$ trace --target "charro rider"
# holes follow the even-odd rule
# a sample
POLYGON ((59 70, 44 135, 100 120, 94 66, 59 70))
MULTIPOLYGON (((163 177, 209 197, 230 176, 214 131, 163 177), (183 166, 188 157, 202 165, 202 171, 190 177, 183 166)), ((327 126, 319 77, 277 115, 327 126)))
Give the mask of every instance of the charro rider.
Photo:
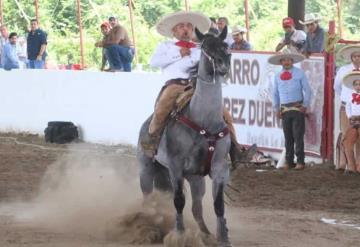
MULTIPOLYGON (((206 32, 210 27, 210 19, 201 13, 180 11, 166 16, 162 18, 156 27, 157 31, 162 35, 169 38, 176 38, 173 40, 165 41, 158 46, 150 61, 150 66, 161 68, 167 80, 158 98, 155 109, 149 128, 148 133, 141 142, 144 151, 148 156, 153 157, 156 153, 160 140, 162 132, 179 96, 191 86, 190 77, 190 72, 193 67, 199 63, 201 51, 197 45, 192 42, 194 28, 196 27, 202 32, 206 32)), ((235 132, 232 122, 232 119, 228 111, 224 110, 224 118, 229 127, 232 143, 230 151, 230 157, 234 166, 237 161, 242 161, 250 155, 250 150, 246 151, 237 143, 235 132)), ((257 148, 253 146, 251 153, 257 148)))

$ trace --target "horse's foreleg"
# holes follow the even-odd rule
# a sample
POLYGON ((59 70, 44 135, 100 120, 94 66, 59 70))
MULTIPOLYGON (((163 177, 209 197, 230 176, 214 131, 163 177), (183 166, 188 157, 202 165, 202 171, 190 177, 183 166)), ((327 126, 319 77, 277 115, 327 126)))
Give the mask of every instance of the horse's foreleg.
POLYGON ((180 232, 184 232, 185 228, 184 226, 183 215, 183 211, 185 204, 185 196, 183 191, 183 187, 184 181, 182 178, 177 178, 174 182, 174 204, 177 212, 176 217, 176 222, 175 229, 180 232))
POLYGON ((227 172, 223 172, 215 172, 212 174, 213 178, 213 191, 214 207, 215 213, 217 217, 217 239, 221 247, 228 247, 232 246, 229 239, 228 234, 228 229, 226 224, 226 220, 224 216, 225 212, 224 191, 225 186, 227 182, 226 176, 227 172))
POLYGON ((196 176, 191 176, 187 177, 187 179, 190 185, 192 197, 192 211, 194 218, 196 221, 199 227, 200 231, 206 234, 210 234, 210 232, 207 227, 203 218, 203 213, 202 200, 205 194, 205 181, 204 177, 195 175, 196 176))

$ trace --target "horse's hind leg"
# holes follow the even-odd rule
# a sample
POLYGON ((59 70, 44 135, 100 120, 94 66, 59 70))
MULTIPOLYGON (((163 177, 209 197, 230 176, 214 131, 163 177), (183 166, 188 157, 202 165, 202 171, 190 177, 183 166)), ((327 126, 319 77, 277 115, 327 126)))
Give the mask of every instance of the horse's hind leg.
POLYGON ((194 218, 196 221, 199 227, 200 231, 206 234, 210 234, 210 232, 207 227, 204 220, 203 215, 203 213, 202 200, 205 194, 205 181, 204 177, 196 175, 191 175, 193 176, 188 176, 186 177, 190 185, 191 192, 192 198, 192 211, 194 218))
POLYGON ((151 158, 147 157, 146 155, 142 153, 138 153, 137 157, 140 165, 140 185, 142 192, 145 197, 149 195, 153 192, 154 182, 155 171, 155 167, 151 158))

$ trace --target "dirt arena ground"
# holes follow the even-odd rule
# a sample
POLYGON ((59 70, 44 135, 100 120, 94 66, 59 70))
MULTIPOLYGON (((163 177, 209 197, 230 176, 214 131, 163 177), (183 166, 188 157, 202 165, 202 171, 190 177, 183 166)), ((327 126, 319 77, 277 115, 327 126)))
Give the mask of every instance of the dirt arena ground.
MULTIPOLYGON (((88 246, 92 247, 109 246, 145 246, 146 240, 134 241, 141 233, 137 232, 132 222, 140 218, 142 205, 141 194, 138 187, 137 168, 134 148, 125 146, 108 146, 84 144, 60 145, 46 144, 37 136, 25 134, 18 135, 1 133, 0 138, 0 247, 20 246, 55 247, 88 246)), ((254 167, 238 169, 232 173, 231 186, 227 191, 227 201, 229 205, 226 209, 232 243, 236 246, 298 247, 302 246, 331 247, 360 246, 360 176, 352 176, 340 174, 327 165, 317 165, 300 172, 290 171, 281 171, 268 167, 254 167)), ((205 217, 213 233, 215 228, 211 196, 209 192, 210 183, 207 183, 208 190, 204 203, 205 217)), ((171 201, 165 208, 158 202, 152 204, 153 209, 165 213, 172 219, 171 201)), ((193 227, 188 208, 186 208, 188 225, 193 227)), ((191 200, 187 197, 187 206, 191 200)), ((159 244, 146 246, 163 246, 159 244)))

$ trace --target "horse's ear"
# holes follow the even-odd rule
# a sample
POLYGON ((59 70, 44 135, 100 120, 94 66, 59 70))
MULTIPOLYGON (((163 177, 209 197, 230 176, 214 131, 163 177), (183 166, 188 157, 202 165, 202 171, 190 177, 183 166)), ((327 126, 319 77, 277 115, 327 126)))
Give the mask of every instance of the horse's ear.
POLYGON ((227 36, 228 29, 227 26, 225 26, 220 35, 219 34, 219 38, 222 40, 225 40, 227 36))
POLYGON ((196 26, 195 28, 195 32, 197 39, 201 42, 203 40, 204 36, 204 34, 200 32, 197 28, 196 26))

